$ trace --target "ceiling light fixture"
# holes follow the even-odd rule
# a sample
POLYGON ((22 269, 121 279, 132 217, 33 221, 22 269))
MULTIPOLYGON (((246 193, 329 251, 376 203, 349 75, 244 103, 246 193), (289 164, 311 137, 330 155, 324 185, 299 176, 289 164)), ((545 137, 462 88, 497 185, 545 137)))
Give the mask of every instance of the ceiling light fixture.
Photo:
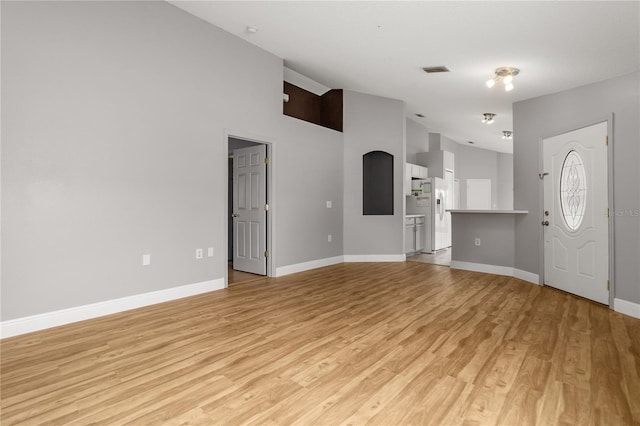
POLYGON ((493 78, 489 80, 485 83, 488 88, 492 88, 498 80, 502 80, 506 92, 510 91, 514 89, 513 81, 514 77, 518 75, 520 71, 518 68, 512 67, 500 67, 495 70, 495 74, 493 78))
POLYGON ((247 32, 251 34, 254 34, 258 32, 257 28, 251 26, 247 26, 246 29, 247 32))
POLYGON ((509 140, 511 140, 513 137, 513 133, 512 131, 508 131, 504 130, 503 133, 502 139, 509 140))
POLYGON ((494 122, 494 117, 497 115, 494 113, 483 113, 483 116, 482 123, 491 124, 494 122))

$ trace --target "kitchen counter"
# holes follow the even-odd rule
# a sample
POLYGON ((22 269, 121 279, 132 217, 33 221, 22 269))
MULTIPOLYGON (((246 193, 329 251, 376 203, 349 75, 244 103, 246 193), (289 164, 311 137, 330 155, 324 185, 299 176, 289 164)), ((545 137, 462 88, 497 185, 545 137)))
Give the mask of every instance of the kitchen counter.
POLYGON ((407 214, 406 213, 405 218, 412 218, 425 217, 425 214, 407 214))

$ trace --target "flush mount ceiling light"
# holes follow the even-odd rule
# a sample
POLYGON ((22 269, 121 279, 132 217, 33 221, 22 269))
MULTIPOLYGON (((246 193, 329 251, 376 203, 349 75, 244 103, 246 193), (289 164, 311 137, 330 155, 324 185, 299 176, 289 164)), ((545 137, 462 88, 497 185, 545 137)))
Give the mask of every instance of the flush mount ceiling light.
POLYGON ((250 34, 254 34, 258 32, 257 28, 251 26, 247 26, 246 28, 246 32, 250 34))
POLYGON ((506 92, 510 91, 514 89, 513 78, 519 74, 520 70, 514 67, 501 67, 496 69, 494 77, 486 82, 486 86, 490 88, 494 86, 497 81, 502 80, 506 92))
POLYGON ((497 115, 494 113, 483 113, 483 116, 482 123, 491 124, 494 122, 494 117, 497 115))
POLYGON ((504 130, 503 133, 502 139, 509 140, 511 140, 513 137, 513 133, 512 131, 508 131, 504 130))

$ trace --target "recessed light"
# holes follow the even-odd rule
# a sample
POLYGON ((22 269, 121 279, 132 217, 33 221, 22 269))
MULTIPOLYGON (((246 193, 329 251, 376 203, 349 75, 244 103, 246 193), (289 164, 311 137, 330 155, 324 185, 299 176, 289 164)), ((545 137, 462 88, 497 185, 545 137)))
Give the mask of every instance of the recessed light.
POLYGON ((476 143, 474 142, 469 140, 468 142, 467 140, 467 143, 472 144, 476 143))
POLYGON ((414 115, 420 118, 424 118, 425 117, 424 115, 420 113, 417 113, 414 115))
POLYGON ((254 34, 258 32, 257 28, 251 26, 247 26, 246 29, 247 32, 251 34, 254 34))

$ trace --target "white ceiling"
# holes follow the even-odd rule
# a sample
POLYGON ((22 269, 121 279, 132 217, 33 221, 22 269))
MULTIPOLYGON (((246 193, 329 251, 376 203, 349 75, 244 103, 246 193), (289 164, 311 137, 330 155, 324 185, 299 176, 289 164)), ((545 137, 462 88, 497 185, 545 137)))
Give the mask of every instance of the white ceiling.
POLYGON ((502 152, 512 152, 512 142, 501 139, 502 130, 512 130, 512 103, 629 73, 640 69, 640 10, 638 1, 509 1, 441 1, 381 2, 359 1, 346 2, 270 1, 170 1, 176 6, 284 59, 286 66, 328 87, 357 91, 406 101, 406 115, 426 125, 431 132, 441 133, 461 143, 473 140, 476 146, 502 152), (515 89, 507 94, 499 84, 490 90, 484 84, 499 66, 520 67, 521 73, 515 80, 515 89), (420 68, 445 64, 452 72, 443 74, 425 74, 420 68), (491 125, 481 124, 482 112, 496 112, 496 122, 491 125), (259 31, 253 35, 246 31, 248 25, 259 31), (425 118, 416 118, 414 113, 423 113, 425 118))

